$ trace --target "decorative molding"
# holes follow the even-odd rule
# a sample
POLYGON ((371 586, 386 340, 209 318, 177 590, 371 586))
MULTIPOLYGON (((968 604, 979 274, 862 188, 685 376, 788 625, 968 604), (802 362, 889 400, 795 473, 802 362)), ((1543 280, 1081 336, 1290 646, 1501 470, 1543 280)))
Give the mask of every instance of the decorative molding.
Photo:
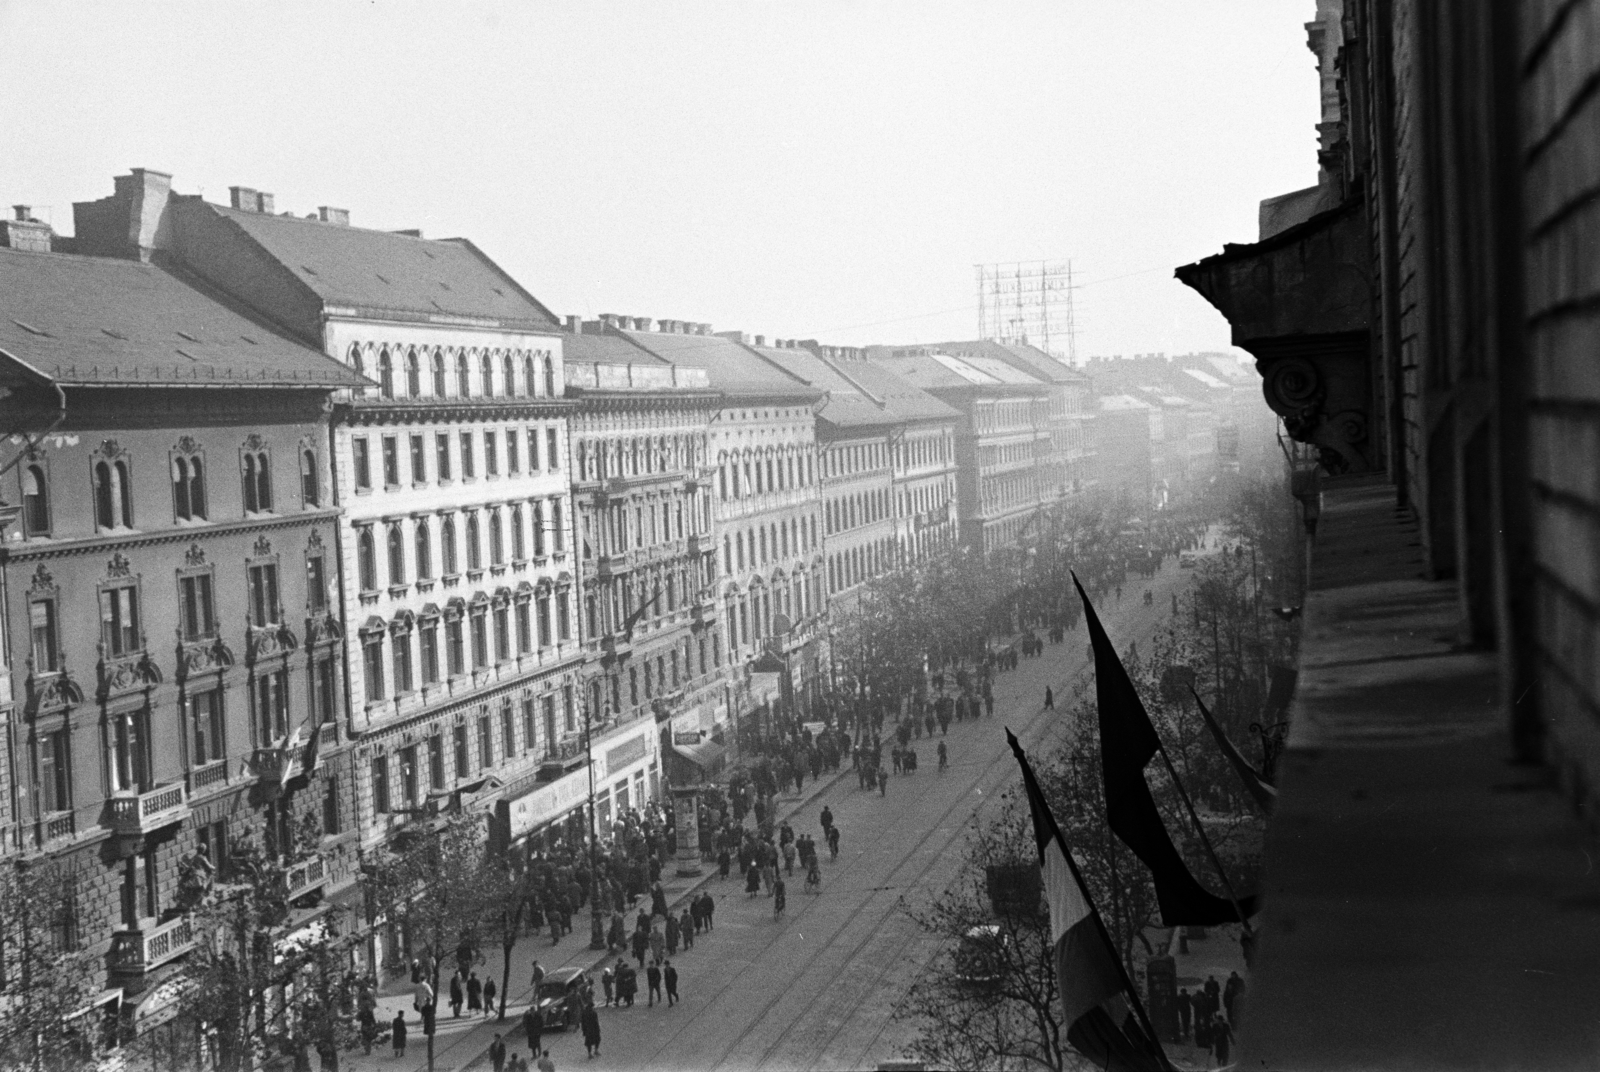
POLYGON ((205 548, 196 540, 185 552, 185 564, 189 567, 195 568, 205 566, 207 562, 205 548))
POLYGON ((131 566, 129 559, 119 551, 114 553, 108 562, 107 575, 113 578, 124 578, 130 576, 131 566))
POLYGON ((109 438, 102 441, 93 453, 109 459, 119 456, 123 451, 118 441, 114 439, 109 438))
POLYGON ((272 543, 266 533, 261 533, 256 540, 252 548, 253 554, 257 557, 266 557, 272 555, 272 543))
POLYGON ((264 438, 258 433, 252 433, 245 438, 243 446, 246 450, 254 452, 263 449, 265 442, 264 438))
POLYGON ((198 452, 200 448, 196 439, 193 436, 187 435, 180 436, 175 445, 175 450, 184 454, 193 454, 198 452))
POLYGON ((32 577, 29 592, 34 593, 47 594, 56 591, 53 576, 44 564, 40 563, 32 577))
POLYGON ((313 553, 321 552, 324 548, 324 544, 320 530, 313 529, 307 540, 307 551, 313 553))

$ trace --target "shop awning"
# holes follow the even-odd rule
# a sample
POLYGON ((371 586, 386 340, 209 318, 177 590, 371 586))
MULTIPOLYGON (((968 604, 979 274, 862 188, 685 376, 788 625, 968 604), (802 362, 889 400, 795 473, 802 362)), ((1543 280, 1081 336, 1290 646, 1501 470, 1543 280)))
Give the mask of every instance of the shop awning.
POLYGON ((710 770, 713 765, 725 756, 726 750, 724 746, 709 739, 695 744, 673 744, 673 750, 681 756, 705 770, 710 770))

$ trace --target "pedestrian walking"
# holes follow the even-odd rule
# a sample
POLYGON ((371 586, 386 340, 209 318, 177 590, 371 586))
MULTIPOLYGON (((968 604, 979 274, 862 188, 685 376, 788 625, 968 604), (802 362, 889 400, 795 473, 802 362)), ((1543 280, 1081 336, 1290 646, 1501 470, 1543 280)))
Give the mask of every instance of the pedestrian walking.
POLYGON ((830 826, 828 833, 828 842, 832 859, 836 860, 838 855, 839 849, 840 832, 838 826, 830 826))
POLYGON ((614 969, 608 964, 602 972, 601 980, 605 999, 604 1003, 608 1008, 613 1004, 614 994, 614 969))
POLYGON ((532 962, 532 985, 536 990, 542 982, 545 976, 544 970, 536 958, 532 962))
POLYGON ((887 778, 887 772, 884 768, 880 766, 877 772, 878 787, 881 797, 886 796, 887 778))
POLYGON ((1044 708, 1053 710, 1053 691, 1048 685, 1045 691, 1044 708))
POLYGON ((475 972, 472 972, 466 983, 467 1001, 468 1012, 481 1012, 483 1007, 483 989, 482 984, 478 979, 475 972))
POLYGON ((678 947, 680 929, 677 919, 670 912, 667 913, 664 927, 666 952, 667 956, 676 955, 678 947))
POLYGON ((657 963, 652 961, 646 969, 648 988, 648 998, 647 1007, 652 1007, 657 999, 661 997, 661 969, 657 963))
POLYGON ((776 880, 774 891, 774 899, 775 903, 774 912, 775 918, 779 918, 785 909, 786 899, 786 888, 781 877, 776 880))
POLYGON ((787 875, 792 877, 794 870, 794 865, 796 854, 796 848, 794 842, 785 842, 783 848, 783 854, 785 871, 787 875))
POLYGON ((714 899, 709 893, 703 895, 704 904, 703 915, 708 931, 714 929, 714 918, 715 904, 714 899))
POLYGON ((676 1004, 679 999, 677 986, 678 982, 678 972, 669 960, 664 964, 663 973, 667 999, 669 1007, 676 1004))
POLYGON ((485 1011, 485 1016, 491 1016, 495 1014, 496 1010, 495 1000, 497 987, 492 978, 485 980, 483 991, 483 995, 485 1011))
POLYGON ((652 928, 649 937, 649 943, 651 955, 654 962, 659 963, 665 958, 665 941, 661 931, 652 928))
POLYGON ((494 1072, 503 1072, 507 1055, 506 1046, 501 1035, 496 1033, 489 1047, 488 1052, 494 1072))
POLYGON ((401 1058, 405 1056, 407 1037, 407 1024, 402 1010, 397 1013, 391 1026, 393 1051, 396 1058, 401 1058))
POLYGON ((597 1011, 592 1004, 585 1006, 580 1019, 581 1029, 588 1056, 591 1059, 599 1055, 599 1049, 601 1041, 601 1034, 600 1023, 597 1011))
POLYGON ((541 1053, 542 1020, 537 1007, 538 996, 535 990, 533 1002, 526 1010, 522 1018, 524 1030, 530 1049, 531 1056, 536 1057, 541 1053))
POLYGON ((683 949, 687 951, 693 947, 696 925, 691 916, 689 909, 685 908, 682 912, 679 922, 679 934, 683 949))
POLYGON ((358 1018, 364 1055, 370 1055, 377 1036, 377 1028, 376 1019, 373 1009, 364 1004, 360 1009, 358 1018))
POLYGON ((831 808, 825 805, 821 812, 820 823, 824 831, 825 837, 827 830, 833 825, 834 817, 831 808))
POLYGON ((1176 1000, 1180 1021, 1180 1040, 1185 1039, 1189 1036, 1190 1030, 1192 1010, 1192 1000, 1187 988, 1179 990, 1176 1000))
POLYGON ((761 876, 759 868, 752 862, 746 873, 746 894, 752 897, 759 893, 761 889, 761 876))
POLYGON ((1215 1015, 1212 1020, 1210 1028, 1211 1049, 1214 1054, 1219 1068, 1225 1067, 1229 1063, 1233 1038, 1232 1029, 1221 1015, 1215 1015))
POLYGON ((729 877, 731 868, 731 856, 727 848, 723 847, 719 852, 718 857, 718 863, 720 879, 725 880, 729 877))
POLYGON ((452 1008, 454 1018, 459 1018, 464 998, 460 972, 452 975, 450 982, 450 1004, 452 1008))

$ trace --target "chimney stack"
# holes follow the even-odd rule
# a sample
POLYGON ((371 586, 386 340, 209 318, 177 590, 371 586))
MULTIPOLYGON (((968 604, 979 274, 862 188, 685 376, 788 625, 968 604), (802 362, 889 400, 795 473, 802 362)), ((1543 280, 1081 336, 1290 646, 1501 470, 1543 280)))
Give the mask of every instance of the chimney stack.
POLYGON ((575 335, 581 333, 581 317, 577 315, 568 315, 565 319, 565 326, 567 333, 575 335))
POLYGON ((633 317, 633 324, 634 330, 642 332, 650 332, 653 318, 645 317, 633 317))
POLYGON ((765 336, 761 335, 754 335, 754 345, 758 347, 764 347, 766 344, 765 336))
POLYGON ((610 313, 601 313, 600 320, 606 329, 618 329, 623 326, 621 323, 622 318, 616 314, 610 313))
POLYGON ((258 211, 259 197, 257 190, 240 186, 229 186, 230 205, 234 210, 253 212, 258 211))
POLYGON ((136 167, 127 175, 113 177, 114 193, 96 201, 74 203, 75 250, 81 254, 147 260, 154 250, 167 248, 170 243, 171 226, 166 213, 171 193, 171 174, 136 167))
POLYGON ((50 252, 52 248, 53 230, 49 225, 32 217, 30 205, 14 205, 15 219, 0 223, 0 246, 26 252, 50 252))
POLYGON ((319 219, 323 222, 343 226, 349 226, 349 211, 345 209, 326 206, 319 206, 317 210, 319 219))

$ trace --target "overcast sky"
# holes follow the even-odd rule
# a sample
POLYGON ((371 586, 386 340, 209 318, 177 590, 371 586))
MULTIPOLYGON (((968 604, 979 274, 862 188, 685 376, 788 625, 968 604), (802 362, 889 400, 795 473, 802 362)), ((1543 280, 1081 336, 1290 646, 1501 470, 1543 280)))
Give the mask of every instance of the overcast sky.
POLYGON ((1046 3, 460 3, 224 3, 0 1, 0 116, 8 141, 0 201, 27 204, 69 234, 72 202, 109 195, 112 176, 139 165, 173 173, 175 189, 225 203, 233 183, 275 193, 278 212, 347 207, 355 225, 471 238, 555 312, 665 317, 845 345, 971 337, 976 331, 974 263, 1071 257, 1075 268, 1079 355, 1227 348, 1226 322, 1172 276, 1172 267, 1254 238, 1259 200, 1315 183, 1317 79, 1303 24, 1314 16, 1313 0, 1058 0, 1046 3))

